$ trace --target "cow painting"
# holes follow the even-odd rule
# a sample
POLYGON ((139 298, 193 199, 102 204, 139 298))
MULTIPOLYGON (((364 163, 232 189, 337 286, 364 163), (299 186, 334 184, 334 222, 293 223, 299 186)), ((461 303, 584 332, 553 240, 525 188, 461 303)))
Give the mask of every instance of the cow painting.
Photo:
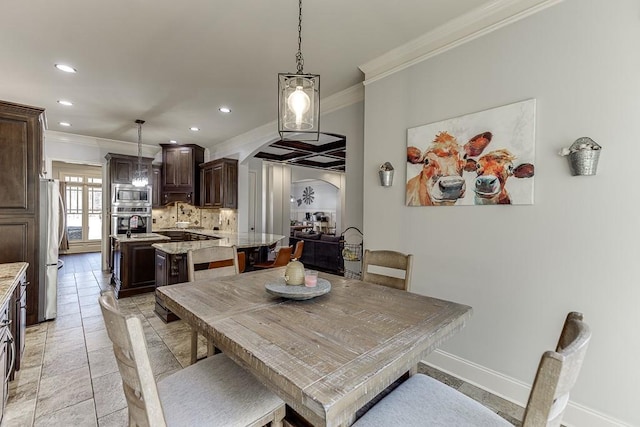
POLYGON ((468 142, 463 148, 458 143, 455 137, 447 132, 439 132, 429 147, 423 152, 415 146, 407 147, 407 162, 414 164, 422 164, 422 169, 418 175, 408 181, 406 187, 406 205, 411 206, 446 206, 455 204, 458 199, 464 197, 466 189, 465 181, 462 175, 467 163, 467 154, 473 151, 480 153, 491 140, 491 133, 487 132, 477 135, 468 142))
POLYGON ((469 160, 465 166, 465 170, 470 171, 474 169, 477 175, 474 184, 473 190, 475 194, 474 203, 478 205, 505 204, 511 204, 511 199, 506 187, 506 183, 509 177, 522 178, 531 178, 534 174, 534 166, 529 163, 524 163, 514 167, 515 156, 508 149, 498 149, 481 156, 477 161, 469 160))

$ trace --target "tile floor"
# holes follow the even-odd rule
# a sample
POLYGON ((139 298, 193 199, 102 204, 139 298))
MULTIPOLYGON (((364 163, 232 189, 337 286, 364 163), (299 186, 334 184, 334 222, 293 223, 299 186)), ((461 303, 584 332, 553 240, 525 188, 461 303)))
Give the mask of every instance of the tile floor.
MULTIPOLYGON (((26 426, 126 426, 128 421, 126 403, 122 389, 121 380, 97 300, 101 290, 109 287, 109 277, 101 269, 100 253, 62 256, 65 264, 59 271, 58 292, 58 316, 55 320, 27 327, 25 354, 21 368, 10 385, 9 398, 1 427, 26 426)), ((143 322, 153 370, 157 379, 189 365, 190 337, 188 326, 181 321, 166 324, 154 314, 154 296, 150 293, 119 300, 121 310, 140 317, 143 322)), ((484 404, 518 426, 522 414, 522 408, 422 364, 420 370, 458 389, 484 404)), ((206 342, 201 338, 198 356, 205 356, 206 342)))

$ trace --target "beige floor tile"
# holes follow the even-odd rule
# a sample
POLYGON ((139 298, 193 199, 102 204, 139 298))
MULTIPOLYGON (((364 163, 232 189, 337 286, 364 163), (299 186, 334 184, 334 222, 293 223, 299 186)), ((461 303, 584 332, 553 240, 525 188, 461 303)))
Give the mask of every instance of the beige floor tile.
POLYGON ((106 329, 102 315, 86 317, 82 319, 83 328, 85 333, 106 329))
POLYGON ((92 351, 88 353, 90 371, 92 379, 108 374, 116 372, 119 372, 115 356, 111 348, 99 349, 101 350, 92 351))
POLYGON ((88 366, 55 376, 41 379, 36 406, 36 418, 44 416, 92 398, 93 392, 88 366))
POLYGON ((8 401, 4 414, 2 422, 2 426, 13 427, 29 427, 33 425, 36 403, 36 398, 26 401, 8 401))
POLYGON ((48 427, 53 426, 80 426, 84 427, 97 426, 96 414, 93 399, 89 399, 87 400, 46 415, 36 418, 34 426, 37 427, 44 426, 48 427))
POLYGON ((122 385, 121 377, 119 372, 116 372, 93 379, 94 397, 96 404, 96 413, 98 418, 105 416, 126 407, 127 405, 122 385))
POLYGON ((128 416, 128 411, 127 407, 122 409, 108 415, 98 418, 98 423, 99 427, 129 427, 128 416))
POLYGON ((54 352, 50 351, 45 351, 44 363, 42 367, 41 379, 55 377, 60 377, 66 373, 72 372, 82 368, 88 368, 88 362, 86 350, 83 346, 78 348, 65 351, 54 352))
POLYGON ((57 313, 60 317, 61 316, 74 313, 78 313, 80 310, 79 304, 76 302, 72 302, 74 303, 58 304, 57 313))
POLYGON ((77 290, 77 294, 79 297, 86 296, 93 296, 97 299, 100 294, 100 289, 97 285, 92 287, 78 288, 77 290))
POLYGON ((81 309, 81 315, 83 318, 97 316, 97 315, 101 315, 101 310, 99 304, 94 304, 96 305, 87 306, 83 306, 81 309))
POLYGON ((66 287, 58 287, 57 292, 57 296, 72 295, 77 295, 77 290, 75 286, 75 284, 70 284, 66 287))
POLYGON ((88 332, 85 335, 87 351, 91 352, 100 349, 108 348, 110 350, 112 347, 112 343, 109 338, 106 329, 99 329, 99 330, 88 332))
POLYGON ((82 319, 79 312, 70 314, 62 315, 58 315, 54 322, 48 322, 49 327, 49 331, 63 330, 77 327, 82 326, 82 319))

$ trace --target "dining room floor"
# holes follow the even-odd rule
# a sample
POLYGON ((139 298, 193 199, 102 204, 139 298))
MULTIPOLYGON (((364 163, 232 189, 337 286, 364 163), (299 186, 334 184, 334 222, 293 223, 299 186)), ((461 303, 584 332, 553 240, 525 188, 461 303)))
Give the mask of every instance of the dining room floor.
MULTIPOLYGON (((61 255, 64 265, 58 272, 58 315, 55 320, 28 327, 26 333, 26 345, 21 367, 9 387, 9 396, 1 427, 26 426, 128 426, 127 409, 120 376, 110 342, 106 333, 98 301, 101 290, 109 289, 109 275, 101 270, 101 253, 61 255)), ((157 379, 170 374, 188 365, 190 360, 190 329, 182 320, 166 324, 154 313, 154 294, 148 293, 119 300, 119 305, 124 314, 135 315, 142 320, 153 372, 157 379)), ((438 379, 479 401, 514 424, 519 426, 523 412, 522 408, 472 385, 420 363, 419 371, 438 379)), ((206 355, 206 342, 201 336, 198 351, 200 358, 206 355)))

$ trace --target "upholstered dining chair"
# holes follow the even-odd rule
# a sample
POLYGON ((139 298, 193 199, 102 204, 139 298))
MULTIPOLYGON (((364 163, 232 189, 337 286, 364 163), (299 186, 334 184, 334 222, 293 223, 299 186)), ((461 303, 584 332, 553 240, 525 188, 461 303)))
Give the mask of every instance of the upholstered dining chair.
POLYGON ((109 291, 98 297, 107 331, 112 344, 121 376, 129 414, 129 425, 157 427, 172 426, 224 425, 253 426, 269 424, 280 427, 285 413, 285 405, 282 400, 257 381, 254 377, 221 353, 169 375, 156 383, 151 367, 141 320, 134 316, 126 317, 121 313, 113 293, 109 291))
POLYGON ((304 242, 305 241, 301 240, 296 243, 296 244, 293 252, 291 256, 291 260, 298 260, 302 257, 304 246, 304 242))
MULTIPOLYGON (((187 250, 187 260, 188 280, 192 281, 206 279, 214 279, 226 276, 236 275, 240 273, 237 250, 235 246, 227 247, 216 246, 214 247, 191 250, 187 250)), ((195 363, 197 359, 198 330, 192 327, 191 334, 191 364, 195 363)), ((207 355, 210 356, 214 354, 215 348, 211 340, 208 340, 208 346, 207 355)))
POLYGON ((277 253, 275 258, 272 262, 258 263, 254 264, 254 268, 263 269, 285 266, 290 262, 290 260, 293 248, 292 245, 288 247, 282 247, 277 253))
MULTIPOLYGON (((458 427, 487 426, 512 426, 507 421, 489 409, 458 391, 426 375, 416 374, 403 383, 370 409, 355 423, 353 427, 369 427, 399 425, 409 427, 413 426, 458 427)), ((582 313, 571 312, 567 316, 555 351, 547 351, 542 355, 524 414, 522 427, 559 426, 569 399, 569 394, 574 385, 582 365, 591 336, 590 328, 583 321, 582 313)))
POLYGON ((362 280, 368 282, 408 291, 410 287, 413 255, 389 250, 373 250, 366 249, 364 254, 362 268, 362 280), (369 271, 370 266, 383 267, 403 272, 404 278, 395 277, 369 271))

